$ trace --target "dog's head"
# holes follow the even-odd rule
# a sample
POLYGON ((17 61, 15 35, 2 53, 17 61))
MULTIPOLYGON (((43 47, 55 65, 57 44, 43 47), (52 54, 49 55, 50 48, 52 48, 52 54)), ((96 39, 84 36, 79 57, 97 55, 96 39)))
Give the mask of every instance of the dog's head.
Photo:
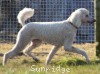
POLYGON ((75 10, 68 19, 68 20, 74 24, 79 27, 81 24, 86 23, 92 23, 96 21, 95 19, 90 17, 89 12, 87 9, 83 8, 78 8, 80 9, 75 10))
POLYGON ((94 23, 96 21, 93 17, 92 19, 90 15, 89 16, 89 11, 88 10, 84 8, 81 8, 76 11, 78 11, 82 12, 79 14, 83 14, 79 16, 81 16, 81 22, 84 23, 94 23))

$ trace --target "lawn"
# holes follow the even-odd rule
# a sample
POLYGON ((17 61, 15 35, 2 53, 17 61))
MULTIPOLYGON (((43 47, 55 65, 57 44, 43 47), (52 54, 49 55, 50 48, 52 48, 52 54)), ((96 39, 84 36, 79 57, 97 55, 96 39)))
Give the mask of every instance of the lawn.
MULTIPOLYGON (((62 46, 60 49, 56 54, 49 65, 47 66, 45 66, 45 60, 51 47, 53 46, 49 45, 44 45, 44 44, 34 50, 33 51, 36 56, 40 59, 40 62, 36 62, 30 57, 24 55, 20 56, 17 56, 9 60, 7 64, 3 67, 2 64, 2 55, 0 58, 0 74, 90 74, 88 73, 93 74, 100 74, 100 59, 95 56, 95 48, 96 44, 91 44, 88 43, 84 44, 74 44, 75 47, 81 48, 86 50, 91 60, 91 63, 87 64, 84 57, 74 53, 65 52, 62 46)), ((6 44, 2 43, 1 45, 0 43, 0 54, 2 51, 2 53, 6 52, 12 48, 13 44, 6 44)))

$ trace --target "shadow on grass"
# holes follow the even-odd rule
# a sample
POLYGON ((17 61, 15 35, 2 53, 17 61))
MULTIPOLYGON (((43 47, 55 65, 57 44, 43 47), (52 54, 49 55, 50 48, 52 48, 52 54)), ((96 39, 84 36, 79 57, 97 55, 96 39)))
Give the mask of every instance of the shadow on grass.
POLYGON ((65 63, 69 66, 75 66, 82 65, 86 65, 87 63, 85 61, 77 59, 72 59, 74 60, 69 60, 65 63))
POLYGON ((55 65, 59 65, 63 67, 68 66, 75 66, 88 65, 100 64, 100 59, 98 60, 94 60, 89 63, 88 63, 84 60, 76 59, 72 59, 64 60, 66 59, 62 60, 59 60, 54 62, 54 61, 50 64, 55 65))
POLYGON ((34 65, 41 63, 40 61, 36 62, 37 61, 31 61, 31 62, 27 60, 23 60, 21 64, 36 64, 34 65))
POLYGON ((1 57, 5 54, 2 53, 0 53, 0 57, 1 57))
POLYGON ((0 63, 0 67, 2 67, 2 63, 0 63))

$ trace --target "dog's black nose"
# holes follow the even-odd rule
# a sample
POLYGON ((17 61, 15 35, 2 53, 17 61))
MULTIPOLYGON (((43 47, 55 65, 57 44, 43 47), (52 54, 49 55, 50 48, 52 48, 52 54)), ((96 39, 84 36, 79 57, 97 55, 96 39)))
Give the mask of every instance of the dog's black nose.
POLYGON ((96 19, 93 19, 93 22, 96 22, 96 19))
POLYGON ((95 20, 97 19, 92 19, 93 20, 89 21, 87 22, 91 24, 97 21, 95 20))

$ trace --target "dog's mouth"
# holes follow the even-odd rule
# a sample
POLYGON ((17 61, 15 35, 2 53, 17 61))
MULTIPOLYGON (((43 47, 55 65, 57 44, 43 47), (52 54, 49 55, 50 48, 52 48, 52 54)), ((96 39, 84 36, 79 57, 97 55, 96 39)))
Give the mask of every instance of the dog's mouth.
POLYGON ((87 22, 91 24, 97 21, 95 20, 97 19, 92 19, 94 20, 88 21, 87 22))

